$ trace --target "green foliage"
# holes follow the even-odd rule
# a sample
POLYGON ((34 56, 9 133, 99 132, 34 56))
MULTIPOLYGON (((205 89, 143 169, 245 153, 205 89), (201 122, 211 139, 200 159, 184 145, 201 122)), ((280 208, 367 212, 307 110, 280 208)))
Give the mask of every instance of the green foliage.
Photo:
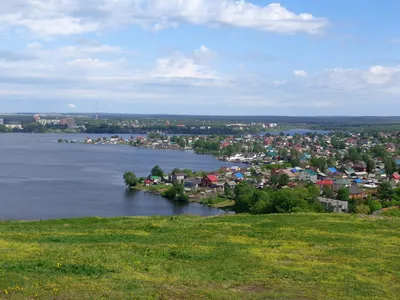
POLYGON ((139 181, 136 176, 133 172, 127 172, 123 175, 124 181, 126 186, 130 188, 131 187, 133 187, 137 185, 139 181))
POLYGON ((153 167, 151 171, 151 175, 154 176, 163 177, 164 175, 164 171, 160 168, 161 167, 157 165, 153 167))
POLYGON ((350 192, 348 188, 346 187, 342 187, 338 190, 337 195, 337 199, 343 201, 349 201, 350 199, 350 192))
POLYGON ((189 198, 184 191, 183 191, 179 193, 176 198, 176 201, 183 202, 188 202, 189 200, 189 198))
POLYGON ((368 200, 369 209, 370 207, 370 212, 374 212, 380 210, 382 208, 382 204, 379 201, 375 200, 370 200, 369 202, 368 200))
POLYGON ((334 194, 332 188, 328 186, 324 186, 323 191, 323 196, 327 198, 331 198, 331 200, 334 196, 334 194))
POLYGON ((229 185, 225 185, 224 191, 224 195, 227 197, 231 197, 233 196, 233 192, 230 186, 229 185))
POLYGON ((288 175, 286 174, 281 174, 278 179, 278 184, 282 187, 287 186, 289 183, 290 179, 288 175))
POLYGON ((163 196, 171 200, 173 200, 181 202, 185 202, 189 201, 189 198, 184 191, 184 188, 182 183, 175 182, 168 190, 164 192, 163 196))
POLYGON ((377 145, 373 147, 372 146, 371 151, 375 157, 383 157, 381 158, 387 157, 388 153, 386 147, 383 145, 377 145))
POLYGON ((185 148, 186 146, 186 139, 184 137, 180 136, 174 136, 172 137, 171 137, 170 141, 175 143, 179 145, 181 148, 185 148))
POLYGON ((255 214, 282 213, 286 213, 310 211, 322 211, 321 206, 318 201, 318 196, 313 188, 307 189, 303 188, 289 189, 287 188, 276 191, 272 190, 259 190, 254 188, 245 182, 238 184, 235 188, 235 211, 238 213, 249 212, 255 214))
POLYGON ((370 208, 369 206, 364 204, 361 204, 356 206, 356 213, 359 214, 369 214, 370 212, 370 208))
POLYGON ((315 157, 311 158, 311 165, 316 167, 323 172, 325 172, 327 168, 327 162, 324 158, 320 158, 315 157))
POLYGON ((219 139, 213 140, 207 139, 199 139, 195 141, 192 146, 196 153, 202 154, 211 153, 219 153, 220 149, 220 141, 219 139))
POLYGON ((307 190, 310 196, 313 200, 317 200, 320 195, 320 191, 319 187, 318 187, 315 185, 309 185, 308 187, 307 185, 307 190))
POLYGON ((368 159, 366 163, 367 167, 367 171, 368 173, 372 173, 374 171, 375 167, 375 163, 372 159, 368 159))
POLYGON ((389 157, 386 157, 384 161, 386 174, 391 175, 396 171, 397 167, 397 165, 393 158, 389 157))
POLYGON ((386 181, 382 181, 384 182, 381 182, 378 188, 378 192, 377 195, 380 200, 390 200, 394 194, 394 192, 390 182, 386 181))

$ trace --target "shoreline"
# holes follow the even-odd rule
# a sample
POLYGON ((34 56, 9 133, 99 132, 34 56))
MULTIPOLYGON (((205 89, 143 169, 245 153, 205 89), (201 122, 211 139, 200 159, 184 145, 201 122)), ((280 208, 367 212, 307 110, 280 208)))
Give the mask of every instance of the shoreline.
MULTIPOLYGON (((204 197, 198 200, 189 197, 189 201, 187 202, 182 202, 169 200, 173 202, 186 204, 197 203, 208 207, 222 210, 231 213, 237 213, 233 210, 228 208, 232 208, 234 201, 230 199, 226 198, 221 198, 217 195, 213 196, 215 197, 204 197), (224 201, 222 201, 217 203, 210 203, 211 199, 219 198, 224 201)), ((136 187, 127 188, 127 190, 134 191, 139 191, 152 194, 163 198, 167 199, 169 199, 162 196, 162 192, 158 191, 153 191, 149 189, 146 189, 146 186, 134 186, 136 187)), ((160 190, 164 191, 165 187, 160 190)))

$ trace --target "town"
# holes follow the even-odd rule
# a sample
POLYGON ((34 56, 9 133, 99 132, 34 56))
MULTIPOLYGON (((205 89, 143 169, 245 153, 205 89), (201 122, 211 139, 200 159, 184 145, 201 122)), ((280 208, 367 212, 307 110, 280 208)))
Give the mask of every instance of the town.
MULTIPOLYGON (((263 190, 285 190, 300 191, 300 189, 317 189, 318 200, 327 211, 344 212, 372 213, 386 207, 394 207, 400 205, 399 172, 400 160, 399 133, 386 134, 380 133, 367 135, 363 134, 338 133, 318 134, 310 132, 304 135, 247 135, 242 137, 226 136, 156 136, 132 138, 126 142, 136 146, 171 149, 192 149, 199 153, 210 153, 230 164, 237 162, 237 166, 226 166, 212 172, 173 171, 169 176, 152 176, 142 181, 143 186, 178 183, 182 186, 189 199, 207 202, 208 198, 222 197, 220 202, 231 205, 235 202, 235 187, 244 182, 254 189, 263 190)), ((118 143, 120 138, 115 137, 113 142, 118 143)))

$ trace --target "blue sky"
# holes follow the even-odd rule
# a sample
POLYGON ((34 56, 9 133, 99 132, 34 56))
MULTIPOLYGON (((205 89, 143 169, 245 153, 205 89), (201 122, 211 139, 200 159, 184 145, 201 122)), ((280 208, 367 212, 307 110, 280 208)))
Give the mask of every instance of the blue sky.
POLYGON ((275 1, 253 0, 243 1, 223 0, 14 0, 0 2, 0 112, 95 112, 97 101, 101 112, 236 115, 395 115, 400 106, 400 39, 398 14, 400 2, 392 1, 337 0, 333 1, 298 0, 275 1))

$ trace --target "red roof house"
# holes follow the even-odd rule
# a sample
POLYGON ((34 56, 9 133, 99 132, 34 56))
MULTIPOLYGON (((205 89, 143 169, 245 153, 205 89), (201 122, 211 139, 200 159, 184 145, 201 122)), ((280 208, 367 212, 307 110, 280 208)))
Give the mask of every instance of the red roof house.
POLYGON ((319 185, 324 186, 326 185, 331 186, 335 183, 334 182, 333 180, 324 179, 326 180, 317 181, 316 184, 319 185))
POLYGON ((205 176, 202 180, 202 185, 205 186, 212 186, 212 184, 217 182, 219 181, 217 176, 216 176, 212 174, 205 176))
POLYGON ((392 178, 396 180, 400 180, 400 175, 396 173, 392 175, 392 178))
POLYGON ((148 179, 144 181, 145 186, 148 186, 153 184, 153 181, 152 181, 148 179))

